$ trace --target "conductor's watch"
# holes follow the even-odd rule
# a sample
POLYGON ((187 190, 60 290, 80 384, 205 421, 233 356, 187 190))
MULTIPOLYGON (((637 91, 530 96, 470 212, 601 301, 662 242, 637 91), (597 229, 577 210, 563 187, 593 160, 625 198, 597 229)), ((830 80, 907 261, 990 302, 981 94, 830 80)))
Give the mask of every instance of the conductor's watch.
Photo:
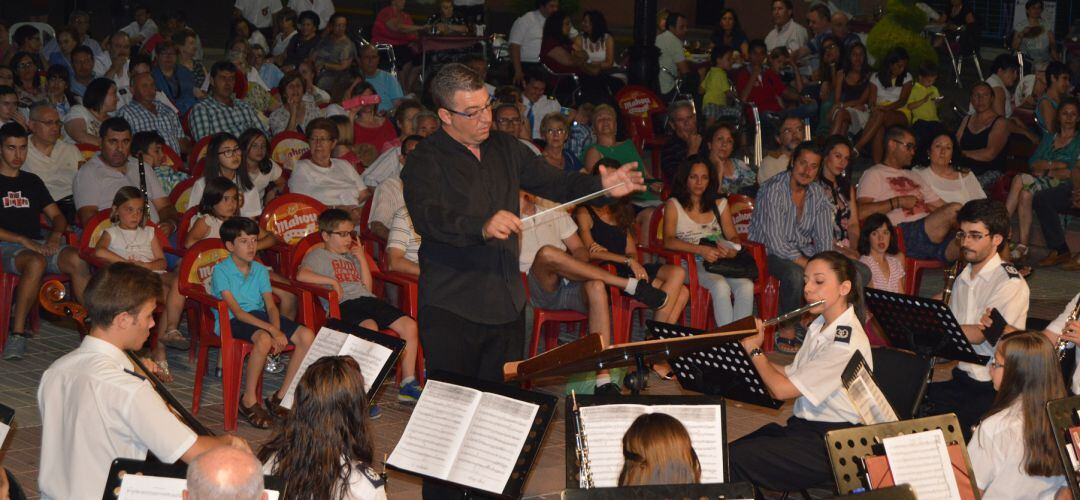
POLYGON ((752 359, 758 356, 764 355, 764 351, 759 347, 752 349, 749 353, 750 358, 752 359))

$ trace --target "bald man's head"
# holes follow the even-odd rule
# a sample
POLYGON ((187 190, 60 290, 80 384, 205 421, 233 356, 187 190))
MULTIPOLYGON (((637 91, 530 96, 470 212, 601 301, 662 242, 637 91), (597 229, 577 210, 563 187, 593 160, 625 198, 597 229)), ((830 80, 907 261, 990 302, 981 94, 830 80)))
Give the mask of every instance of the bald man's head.
POLYGON ((267 496, 264 491, 263 478, 260 463, 250 451, 227 446, 223 446, 208 451, 199 456, 189 464, 187 475, 187 488, 184 493, 185 500, 209 500, 226 498, 240 500, 265 500, 267 496))
POLYGON ((849 17, 843 12, 838 12, 832 14, 830 21, 831 21, 831 26, 832 34, 843 41, 843 37, 846 37, 849 33, 848 27, 849 17))
POLYGON ((137 102, 148 105, 154 101, 157 91, 153 76, 149 73, 140 73, 132 77, 131 84, 132 98, 137 102))

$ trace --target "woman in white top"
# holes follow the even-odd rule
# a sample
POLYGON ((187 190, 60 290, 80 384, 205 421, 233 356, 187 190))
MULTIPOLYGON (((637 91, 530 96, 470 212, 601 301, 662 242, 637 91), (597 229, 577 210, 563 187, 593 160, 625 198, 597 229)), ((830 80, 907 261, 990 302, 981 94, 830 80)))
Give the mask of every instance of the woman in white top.
POLYGON ((915 170, 929 187, 946 203, 958 203, 962 205, 967 202, 976 199, 982 199, 987 197, 976 176, 970 171, 966 169, 960 170, 953 164, 954 156, 956 150, 955 139, 949 132, 943 131, 932 140, 929 153, 930 163, 928 167, 920 168, 915 170))
POLYGON ((355 222, 360 220, 360 195, 366 188, 356 170, 347 161, 330 157, 338 138, 338 127, 327 119, 317 119, 308 126, 308 138, 310 146, 311 158, 297 161, 289 181, 289 187, 291 192, 305 195, 314 198, 328 207, 342 208, 349 212, 355 222))
POLYGON ((82 104, 73 106, 64 119, 63 135, 66 141, 76 144, 89 144, 101 147, 98 126, 117 109, 118 98, 116 85, 113 81, 106 78, 97 78, 88 85, 82 97, 82 104))
POLYGON ((247 171, 254 187, 254 191, 259 194, 263 207, 280 193, 285 187, 285 180, 282 167, 271 159, 269 151, 269 142, 261 130, 253 128, 245 131, 239 138, 239 143, 243 156, 243 166, 247 171))
POLYGON ((586 71, 595 74, 611 69, 614 65, 614 41, 607 29, 607 24, 603 14, 596 10, 586 10, 583 15, 581 22, 581 32, 573 39, 573 48, 575 52, 581 51, 587 55, 586 71))
POLYGON ((833 481, 833 477, 824 438, 825 433, 857 424, 862 421, 842 388, 841 374, 857 351, 873 369, 869 341, 862 327, 862 290, 852 261, 834 250, 813 255, 804 269, 804 297, 807 302, 825 301, 809 312, 819 315, 810 325, 803 343, 791 364, 784 366, 772 363, 761 350, 765 332, 759 323, 758 334, 739 340, 771 395, 780 400, 795 399, 793 414, 786 426, 769 424, 730 444, 731 481, 749 481, 757 486, 778 491, 795 491, 833 481))
POLYGON ((243 168, 243 152, 237 139, 231 134, 223 132, 214 135, 208 146, 201 178, 195 181, 190 192, 187 209, 191 209, 199 204, 208 179, 223 177, 231 181, 240 189, 242 196, 240 211, 239 215, 252 218, 258 218, 262 211, 262 193, 256 187, 252 180, 247 168, 243 168))
POLYGON ((874 163, 881 163, 884 151, 884 134, 891 126, 908 125, 908 118, 904 111, 914 83, 911 74, 907 71, 909 56, 904 47, 894 47, 886 56, 881 65, 881 69, 870 78, 870 102, 874 103, 870 116, 861 136, 855 146, 855 150, 860 150, 873 140, 872 148, 874 163))
POLYGON ((708 290, 711 297, 716 325, 722 325, 753 314, 753 281, 743 278, 728 278, 705 270, 704 264, 735 257, 738 252, 740 237, 736 231, 726 198, 719 198, 717 183, 704 159, 695 154, 681 164, 674 178, 671 196, 665 204, 663 227, 663 242, 666 249, 679 252, 687 252, 693 255, 699 284, 708 290))
POLYGON ((904 265, 905 257, 899 251, 895 235, 895 229, 888 217, 884 214, 878 213, 870 216, 866 219, 862 227, 858 242, 859 261, 867 266, 870 271, 870 288, 898 293, 904 293, 904 279, 906 275, 906 270, 904 265))
POLYGON ((373 436, 368 415, 368 405, 363 377, 356 361, 347 356, 328 356, 313 362, 300 379, 295 389, 293 408, 285 417, 274 436, 259 450, 257 456, 264 464, 264 473, 278 475, 284 479, 285 489, 297 497, 358 500, 386 500, 385 479, 373 469, 373 436))
POLYGON ((282 77, 278 84, 279 96, 282 105, 269 114, 270 132, 275 135, 284 131, 301 132, 313 120, 323 116, 322 110, 312 101, 304 99, 304 80, 298 72, 291 72, 282 77))
POLYGON ((971 465, 984 500, 1024 498, 1052 498, 1059 489, 1067 487, 1063 466, 1056 450, 1055 431, 1046 413, 1046 402, 1067 396, 1059 365, 1051 341, 1039 332, 1027 331, 1005 336, 997 345, 990 372, 997 395, 993 405, 976 428, 968 447, 971 465))
POLYGON ((1044 7, 1043 0, 1028 0, 1025 5, 1026 17, 1014 24, 1014 32, 1011 42, 1011 47, 1013 51, 1021 52, 1026 60, 1036 64, 1060 60, 1053 32, 1053 25, 1047 26, 1043 23, 1043 11, 1044 7))

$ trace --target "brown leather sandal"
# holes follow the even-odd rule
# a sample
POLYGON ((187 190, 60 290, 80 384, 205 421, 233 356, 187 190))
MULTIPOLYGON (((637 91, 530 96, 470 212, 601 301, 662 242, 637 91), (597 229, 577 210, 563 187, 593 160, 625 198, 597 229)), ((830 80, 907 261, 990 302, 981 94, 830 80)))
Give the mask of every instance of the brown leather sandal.
POLYGON ((266 408, 272 416, 281 419, 285 419, 291 411, 281 406, 282 399, 278 398, 276 392, 269 397, 263 399, 266 407, 266 408))
POLYGON ((249 424, 258 429, 268 429, 272 423, 272 416, 258 403, 246 408, 241 400, 239 407, 239 415, 243 417, 249 424))

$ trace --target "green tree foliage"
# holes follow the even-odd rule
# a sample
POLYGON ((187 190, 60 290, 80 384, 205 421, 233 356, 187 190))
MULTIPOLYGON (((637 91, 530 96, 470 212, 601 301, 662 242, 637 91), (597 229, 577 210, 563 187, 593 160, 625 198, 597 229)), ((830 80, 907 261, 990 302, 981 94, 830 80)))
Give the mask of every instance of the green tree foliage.
POLYGON ((925 62, 937 63, 938 59, 937 54, 931 45, 928 39, 922 36, 921 32, 928 22, 926 14, 916 7, 914 0, 889 0, 886 15, 870 30, 867 40, 868 51, 875 60, 879 62, 883 60, 888 52, 895 47, 905 47, 910 57, 908 70, 912 70, 925 62))

